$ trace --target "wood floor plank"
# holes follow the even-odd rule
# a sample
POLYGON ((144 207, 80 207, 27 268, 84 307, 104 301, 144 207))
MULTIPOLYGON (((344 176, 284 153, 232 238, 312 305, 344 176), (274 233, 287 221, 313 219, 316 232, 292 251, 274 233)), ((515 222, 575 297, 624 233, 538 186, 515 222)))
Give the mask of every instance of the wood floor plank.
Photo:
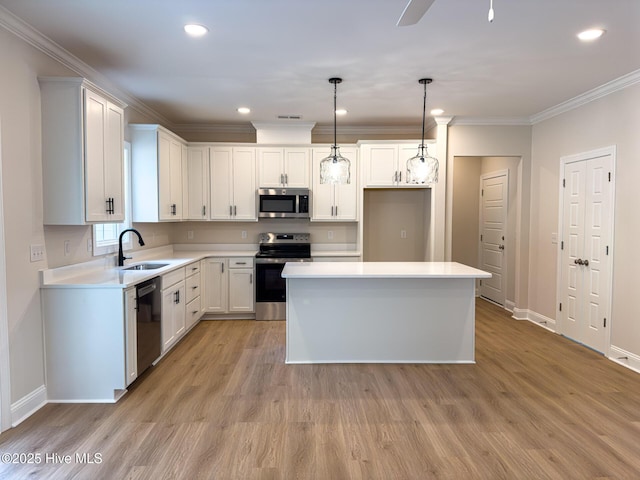
POLYGON ((69 455, 86 452, 102 454, 101 464, 43 462, 29 465, 0 464, 0 478, 149 479, 381 479, 640 479, 640 376, 571 341, 526 322, 514 321, 505 311, 485 301, 476 302, 476 365, 285 365, 285 322, 225 321, 201 322, 161 362, 137 380, 124 398, 115 405, 49 404, 17 427, 0 435, 0 453, 31 453, 69 455))

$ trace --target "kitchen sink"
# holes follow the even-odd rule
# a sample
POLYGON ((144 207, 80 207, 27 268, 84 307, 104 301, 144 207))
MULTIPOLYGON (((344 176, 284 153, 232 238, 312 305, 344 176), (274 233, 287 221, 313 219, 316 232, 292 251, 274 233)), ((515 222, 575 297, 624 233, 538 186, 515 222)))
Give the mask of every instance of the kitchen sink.
POLYGON ((123 269, 125 270, 152 270, 161 268, 166 266, 169 264, 163 263, 143 263, 135 265, 125 268, 123 269))

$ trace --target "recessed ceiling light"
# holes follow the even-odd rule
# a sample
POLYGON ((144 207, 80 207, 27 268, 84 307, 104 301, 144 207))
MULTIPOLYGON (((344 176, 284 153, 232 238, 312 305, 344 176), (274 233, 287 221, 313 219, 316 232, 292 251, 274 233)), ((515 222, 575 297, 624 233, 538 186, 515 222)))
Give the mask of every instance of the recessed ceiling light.
POLYGON ((238 113, 243 114, 247 114, 251 112, 250 108, 246 107, 239 107, 237 110, 238 113))
POLYGON ((577 34, 577 36, 580 40, 585 41, 591 41, 600 38, 605 32, 605 30, 598 28, 593 28, 595 29, 591 29, 585 30, 577 34))
POLYGON ((197 37, 205 35, 208 31, 208 28, 202 25, 196 24, 188 24, 184 26, 184 31, 191 36, 197 37))
POLYGON ((335 113, 337 114, 335 115, 345 115, 347 114, 347 110, 345 109, 336 109, 335 113))
POLYGON ((444 110, 439 108, 435 108, 437 109, 433 109, 430 111, 431 115, 440 115, 444 113, 444 110))

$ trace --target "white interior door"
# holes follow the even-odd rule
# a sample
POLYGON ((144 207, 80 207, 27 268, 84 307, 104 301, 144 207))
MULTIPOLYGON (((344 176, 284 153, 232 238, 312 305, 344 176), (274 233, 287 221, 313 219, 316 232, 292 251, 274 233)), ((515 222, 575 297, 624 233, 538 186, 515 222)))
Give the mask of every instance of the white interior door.
POLYGON ((506 257, 505 253, 506 235, 506 227, 508 207, 508 171, 501 171, 481 176, 481 220, 480 224, 481 234, 480 238, 481 262, 480 268, 491 273, 493 277, 481 280, 480 295, 500 305, 505 305, 505 293, 506 257))
POLYGON ((560 322, 559 329, 562 334, 601 352, 605 351, 607 343, 607 317, 609 317, 611 288, 611 254, 610 247, 612 235, 613 207, 613 188, 612 184, 613 154, 604 154, 596 153, 590 158, 579 158, 575 161, 567 161, 564 165, 564 183, 562 195, 562 227, 560 295, 560 322))

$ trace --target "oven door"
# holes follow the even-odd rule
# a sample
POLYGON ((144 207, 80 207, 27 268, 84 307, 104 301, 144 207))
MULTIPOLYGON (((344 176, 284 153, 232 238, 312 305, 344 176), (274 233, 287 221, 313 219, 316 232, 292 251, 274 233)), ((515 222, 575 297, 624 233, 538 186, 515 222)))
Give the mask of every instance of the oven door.
POLYGON ((256 320, 286 320, 286 280, 281 275, 286 261, 272 259, 266 262, 257 259, 255 267, 256 271, 256 320))

